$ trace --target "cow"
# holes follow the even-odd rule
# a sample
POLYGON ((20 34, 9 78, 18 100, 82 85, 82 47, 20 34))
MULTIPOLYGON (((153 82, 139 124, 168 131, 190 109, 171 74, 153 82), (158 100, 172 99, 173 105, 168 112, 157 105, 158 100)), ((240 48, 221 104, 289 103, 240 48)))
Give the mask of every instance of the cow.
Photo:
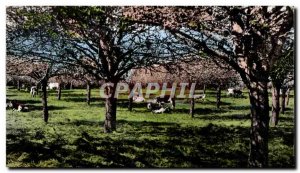
POLYGON ((32 86, 30 92, 31 97, 35 97, 37 92, 37 87, 36 86, 32 86))
POLYGON ((162 109, 165 103, 171 103, 172 107, 172 109, 175 109, 175 98, 171 98, 170 95, 167 95, 163 97, 156 97, 155 99, 148 101, 147 108, 152 111, 155 110, 159 110, 160 108, 162 112, 162 109))
POLYGON ((49 83, 48 87, 49 87, 50 90, 59 88, 59 83, 49 83))
POLYGON ((160 109, 154 110, 152 112, 157 114, 162 113, 169 113, 171 111, 169 107, 161 107, 160 109))
POLYGON ((17 111, 20 112, 27 112, 29 110, 27 106, 20 104, 18 107, 17 111))
POLYGON ((11 101, 8 99, 6 99, 6 109, 11 108, 11 101))
POLYGON ((24 112, 29 110, 28 106, 24 106, 26 105, 20 103, 15 100, 12 100, 12 102, 11 100, 7 106, 10 108, 12 108, 13 111, 16 110, 19 112, 24 112))
POLYGON ((19 103, 18 103, 14 100, 12 100, 7 103, 7 107, 13 109, 13 110, 17 110, 18 108, 19 103))
POLYGON ((146 100, 142 97, 138 96, 133 96, 133 102, 138 103, 144 102, 146 100))
POLYGON ((226 91, 228 91, 227 94, 229 96, 231 96, 235 93, 233 91, 235 90, 232 88, 230 88, 226 91))
POLYGON ((147 107, 147 109, 153 111, 153 110, 157 110, 161 108, 161 104, 160 106, 155 100, 148 102, 147 107))
POLYGON ((174 97, 170 97, 170 95, 166 95, 163 97, 156 97, 156 102, 161 105, 165 103, 171 103, 172 107, 172 109, 175 109, 175 98, 174 97))
POLYGON ((229 96, 238 97, 242 96, 242 91, 239 89, 229 88, 227 94, 229 96))

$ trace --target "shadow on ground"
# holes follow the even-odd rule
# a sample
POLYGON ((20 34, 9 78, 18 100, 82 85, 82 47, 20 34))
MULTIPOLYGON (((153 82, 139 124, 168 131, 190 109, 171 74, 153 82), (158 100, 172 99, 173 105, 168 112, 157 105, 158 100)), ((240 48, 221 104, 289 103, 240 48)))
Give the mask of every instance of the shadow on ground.
MULTIPOLYGON (((201 167, 208 168, 231 167, 246 167, 249 148, 249 129, 244 127, 225 127, 212 124, 202 127, 182 127, 175 123, 163 123, 143 121, 142 122, 134 121, 119 120, 117 133, 106 135, 93 135, 87 131, 83 131, 70 143, 67 137, 62 135, 58 135, 54 138, 46 139, 46 131, 36 130, 34 134, 21 130, 11 134, 8 128, 7 141, 7 160, 16 160, 30 167, 79 167, 84 168, 107 167, 112 167, 116 168, 121 167, 180 167, 189 167, 196 168, 201 167)), ((288 145, 293 144, 293 134, 290 134, 291 129, 287 128, 280 129, 276 128, 270 134, 270 141, 278 137, 286 136, 283 140, 288 145)), ((101 123, 93 121, 76 121, 62 123, 62 125, 78 126, 76 125, 94 126, 97 128, 101 123)), ((272 166, 279 167, 290 167, 295 164, 292 162, 282 162, 278 165, 271 163, 272 166)))

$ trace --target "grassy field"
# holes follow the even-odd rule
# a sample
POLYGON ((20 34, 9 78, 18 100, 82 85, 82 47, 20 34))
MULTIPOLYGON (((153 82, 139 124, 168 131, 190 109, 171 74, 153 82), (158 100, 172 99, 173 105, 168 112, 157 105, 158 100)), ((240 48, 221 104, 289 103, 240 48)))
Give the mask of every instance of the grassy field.
MULTIPOLYGON (((221 108, 217 109, 215 105, 215 95, 214 91, 207 91, 207 100, 197 102, 195 118, 188 116, 189 106, 186 100, 179 100, 176 104, 176 110, 169 114, 154 114, 148 111, 145 104, 134 104, 134 109, 131 113, 127 109, 127 102, 125 98, 119 100, 117 114, 117 131, 111 134, 103 134, 104 102, 99 97, 99 89, 92 90, 92 103, 88 106, 85 102, 85 90, 63 90, 61 101, 56 100, 54 91, 50 92, 48 98, 50 115, 48 124, 43 123, 41 97, 31 98, 29 93, 7 88, 7 98, 18 100, 29 105, 30 112, 18 112, 10 110, 6 111, 7 137, 7 166, 12 168, 23 167, 114 167, 209 167, 246 167, 249 149, 249 128, 250 124, 249 115, 249 100, 244 92, 245 98, 227 98, 223 92, 221 108)), ((279 126, 270 128, 269 150, 269 167, 295 167, 294 144, 294 100, 292 96, 285 115, 280 115, 279 126)))

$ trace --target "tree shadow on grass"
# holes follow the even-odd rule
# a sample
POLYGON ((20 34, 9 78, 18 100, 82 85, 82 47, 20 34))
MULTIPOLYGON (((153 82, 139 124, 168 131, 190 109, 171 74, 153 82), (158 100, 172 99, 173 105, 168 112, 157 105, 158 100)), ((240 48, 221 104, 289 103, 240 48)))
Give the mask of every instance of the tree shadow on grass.
POLYGON ((9 101, 14 101, 21 104, 27 105, 38 104, 42 102, 39 100, 21 100, 13 99, 9 99, 9 101))
MULTIPOLYGON (((82 137, 75 142, 77 146, 77 152, 83 152, 94 153, 103 157, 108 162, 112 162, 112 167, 136 167, 140 164, 143 167, 185 167, 184 164, 194 168, 201 167, 213 168, 218 167, 245 167, 247 164, 247 151, 235 149, 230 149, 230 146, 224 146, 224 141, 233 144, 236 138, 243 138, 242 134, 249 130, 243 129, 224 128, 217 126, 211 124, 205 127, 181 127, 174 123, 142 122, 128 121, 122 120, 117 123, 121 126, 125 124, 134 127, 134 130, 126 132, 129 137, 113 138, 108 137, 104 138, 96 138, 91 136, 87 133, 83 132, 82 137), (140 135, 148 135, 148 138, 139 138, 140 135), (131 158, 126 156, 128 154, 132 154, 136 157, 131 158), (162 138, 152 138, 158 135, 162 138), (229 161, 231 165, 225 165, 229 161)), ((248 140, 244 140, 244 144, 240 144, 244 147, 248 146, 248 140)))
MULTIPOLYGON (((86 102, 86 97, 66 97, 61 100, 63 100, 67 102, 86 102)), ((103 99, 91 97, 90 100, 91 104, 93 102, 100 102, 98 101, 104 102, 105 100, 103 99)))
POLYGON ((76 92, 77 93, 79 91, 68 89, 64 89, 63 88, 62 93, 70 94, 71 93, 75 93, 76 92))
POLYGON ((282 122, 288 122, 293 123, 294 121, 294 117, 285 117, 281 116, 281 118, 279 115, 279 124, 282 122))
MULTIPOLYGON (((199 104, 208 105, 212 105, 214 106, 218 103, 215 101, 206 100, 202 101, 196 100, 196 103, 199 104)), ((225 106, 233 104, 231 102, 227 102, 221 101, 220 103, 221 107, 222 105, 225 106)))
MULTIPOLYGON (((69 102, 86 102, 86 97, 66 97, 62 99, 66 101, 69 102)), ((99 102, 105 104, 105 100, 107 99, 103 98, 91 97, 90 99, 90 103, 99 102)), ((128 103, 128 99, 118 99, 117 103, 119 107, 120 106, 127 105, 128 103)))
POLYGON ((15 94, 10 94, 6 93, 6 98, 18 96, 15 94))
POLYGON ((228 106, 228 109, 233 110, 250 110, 250 106, 228 106))
MULTIPOLYGON (((135 108, 143 108, 147 109, 147 102, 135 103, 133 102, 132 106, 133 110, 135 108)), ((122 101, 118 101, 118 107, 124 108, 128 108, 129 103, 128 100, 120 100, 122 101)))
POLYGON ((78 126, 92 126, 99 127, 103 125, 103 122, 98 121, 84 120, 77 120, 71 121, 70 119, 66 119, 66 121, 64 122, 49 122, 49 124, 58 125, 67 125, 75 127, 78 126))
MULTIPOLYGON (((49 111, 56 110, 64 110, 68 108, 63 106, 58 106, 48 105, 48 109, 49 111)), ((42 110, 43 110, 43 107, 42 106, 32 105, 28 105, 29 109, 29 111, 42 110)))
POLYGON ((231 115, 208 115, 210 116, 204 115, 206 116, 200 115, 195 115, 194 119, 195 118, 197 119, 210 120, 229 120, 227 121, 234 120, 250 120, 250 115, 248 114, 233 114, 231 115))
POLYGON ((55 139, 47 140, 43 131, 37 130, 35 134, 31 135, 25 132, 20 133, 16 134, 7 134, 7 145, 6 149, 7 155, 7 162, 11 162, 15 160, 12 159, 17 159, 16 161, 22 162, 26 166, 10 167, 11 168, 22 168, 27 167, 36 168, 34 167, 42 168, 53 167, 57 168, 72 167, 81 167, 92 168, 106 166, 99 163, 96 164, 82 159, 86 155, 75 152, 77 150, 67 149, 68 144, 67 139, 62 136, 58 135, 55 139), (49 161, 54 161, 52 160, 56 160, 55 165, 48 165, 49 161), (33 140, 42 140, 42 143, 33 140), (11 157, 17 155, 16 158, 11 157), (44 164, 40 164, 41 162, 45 162, 44 164), (22 136, 22 138, 19 137, 22 136))
POLYGON ((283 139, 283 143, 289 146, 291 146, 295 145, 295 131, 294 127, 270 127, 270 134, 269 132, 270 139, 272 139, 281 137, 283 139))
MULTIPOLYGON (((106 135, 96 135, 87 131, 83 131, 72 142, 68 142, 68 136, 58 136, 51 140, 45 138, 45 132, 37 130, 34 134, 21 131, 16 134, 8 132, 7 137, 7 156, 9 161, 16 159, 20 162, 35 167, 41 162, 53 159, 58 161, 55 167, 73 167, 86 168, 107 167, 114 168, 125 167, 129 168, 138 167, 153 168, 157 167, 178 168, 186 167, 193 168, 219 168, 223 167, 228 168, 242 168, 247 166, 247 162, 249 149, 249 128, 236 126, 222 126, 211 124, 203 127, 191 126, 181 126, 176 123, 166 122, 136 121, 118 120, 118 133, 106 135), (34 139, 43 140, 43 142, 36 142, 31 140, 34 139), (66 146, 72 146, 70 149, 66 146)), ((271 129, 270 140, 284 136, 291 131, 291 128, 278 129, 271 129)), ((77 121, 68 123, 71 127, 79 124, 87 126, 98 126, 100 122, 92 121, 77 121)), ((283 162, 278 166, 290 167, 294 164, 291 158, 291 162, 287 161, 283 162)), ((289 145, 294 141, 289 139, 294 137, 292 133, 287 139, 283 138, 289 145)))
MULTIPOLYGON (((88 106, 93 107, 104 107, 105 105, 105 99, 103 98, 91 98, 90 105, 86 105, 88 106)), ((117 104, 117 108, 128 108, 128 99, 118 99, 117 104)), ((86 102, 86 98, 74 97, 75 98, 71 97, 73 98, 64 98, 63 100, 67 101, 68 102, 82 102, 82 103, 86 102)), ((147 102, 144 102, 140 103, 133 103, 133 109, 136 108, 145 108, 146 111, 147 107, 147 102)))
POLYGON ((287 107, 286 106, 285 111, 294 111, 294 108, 287 107))
MULTIPOLYGON (((211 108, 196 108, 194 109, 195 113, 195 114, 206 115, 210 114, 223 113, 227 112, 227 111, 223 109, 211 108)), ((173 109, 173 113, 186 113, 188 114, 190 110, 185 108, 176 108, 174 111, 173 109)))
POLYGON ((40 161, 51 159, 55 159, 62 160, 55 154, 58 149, 60 153, 64 153, 62 149, 61 151, 61 147, 64 143, 62 138, 58 138, 54 141, 50 143, 46 143, 46 140, 41 143, 33 142, 32 140, 36 138, 37 139, 45 139, 44 133, 38 130, 34 136, 30 136, 27 132, 23 130, 24 131, 18 131, 18 133, 16 134, 7 134, 7 143, 6 148, 7 156, 7 160, 9 163, 12 158, 10 158, 10 154, 14 154, 18 155, 18 161, 22 161, 22 163, 26 163, 31 165, 30 166, 30 167, 34 167, 36 166, 30 164, 32 163, 37 163, 40 161))
MULTIPOLYGON (((72 94, 71 92, 71 94, 67 93, 66 95, 66 93, 62 93, 61 97, 64 98, 71 98, 75 97, 78 98, 76 97, 86 98, 86 93, 76 93, 72 94)), ((55 96, 58 94, 55 93, 51 95, 55 96)))

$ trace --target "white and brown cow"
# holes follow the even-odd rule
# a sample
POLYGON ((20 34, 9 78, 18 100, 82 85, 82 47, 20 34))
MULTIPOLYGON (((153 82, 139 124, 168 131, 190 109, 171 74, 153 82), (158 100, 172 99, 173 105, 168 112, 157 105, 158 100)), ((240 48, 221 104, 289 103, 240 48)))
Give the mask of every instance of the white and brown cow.
POLYGON ((175 99, 174 97, 170 97, 170 95, 166 95, 163 97, 157 97, 151 101, 149 103, 148 101, 147 107, 148 109, 153 111, 154 110, 160 109, 164 107, 162 106, 166 103, 171 103, 172 107, 172 109, 175 109, 175 99))
POLYGON ((10 101, 7 105, 9 107, 7 108, 12 108, 13 112, 15 110, 19 112, 24 112, 29 110, 28 106, 25 105, 20 103, 15 100, 10 101))

